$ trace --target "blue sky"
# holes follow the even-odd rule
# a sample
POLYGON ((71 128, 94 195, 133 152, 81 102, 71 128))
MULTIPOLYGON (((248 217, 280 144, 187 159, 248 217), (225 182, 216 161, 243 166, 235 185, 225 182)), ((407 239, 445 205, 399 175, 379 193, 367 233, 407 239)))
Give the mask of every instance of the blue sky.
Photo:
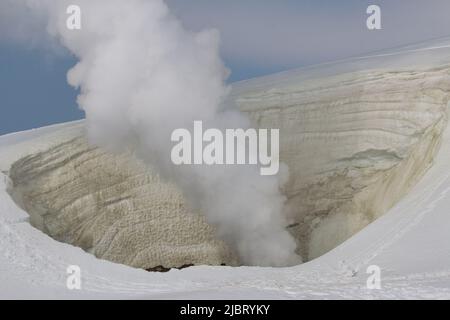
MULTIPOLYGON (((350 0, 167 0, 170 7, 187 28, 195 30, 213 27, 221 31, 222 45, 221 50, 224 61, 232 72, 229 82, 255 77, 297 67, 350 57, 378 50, 450 35, 450 0, 382 0, 378 1, 350 0), (367 16, 365 12, 368 4, 379 4, 382 10, 382 30, 368 31, 365 25, 367 16)), ((0 2, 0 95, 1 99, 0 134, 83 118, 83 114, 76 105, 76 91, 66 84, 66 72, 76 62, 67 54, 46 49, 36 44, 18 43, 11 40, 8 34, 19 27, 12 24, 17 20, 2 14, 0 2)))

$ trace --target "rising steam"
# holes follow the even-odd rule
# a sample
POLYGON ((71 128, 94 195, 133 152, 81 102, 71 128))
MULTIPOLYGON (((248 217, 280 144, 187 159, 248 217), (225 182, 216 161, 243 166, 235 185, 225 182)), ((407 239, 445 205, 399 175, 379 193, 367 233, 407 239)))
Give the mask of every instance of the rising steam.
POLYGON ((260 176, 258 167, 241 165, 227 166, 174 166, 170 159, 172 144, 169 137, 175 128, 191 128, 194 120, 203 120, 204 125, 217 128, 244 128, 249 126, 248 119, 236 111, 224 111, 223 102, 229 90, 225 82, 228 73, 219 56, 219 39, 217 31, 209 30, 196 33, 185 30, 162 0, 79 0, 70 2, 58 0, 23 0, 14 2, 15 7, 19 3, 39 16, 46 17, 48 32, 80 60, 68 73, 68 83, 81 90, 77 101, 86 114, 89 138, 92 143, 118 152, 132 148, 139 157, 155 168, 165 178, 173 182, 181 188, 190 206, 204 214, 208 222, 216 227, 219 235, 235 250, 244 264, 266 266, 285 266, 300 263, 300 258, 295 254, 296 242, 285 229, 286 223, 282 213, 285 200, 279 190, 282 178, 275 176, 260 176), (76 4, 82 8, 82 29, 75 31, 66 29, 66 9, 69 4, 76 4))

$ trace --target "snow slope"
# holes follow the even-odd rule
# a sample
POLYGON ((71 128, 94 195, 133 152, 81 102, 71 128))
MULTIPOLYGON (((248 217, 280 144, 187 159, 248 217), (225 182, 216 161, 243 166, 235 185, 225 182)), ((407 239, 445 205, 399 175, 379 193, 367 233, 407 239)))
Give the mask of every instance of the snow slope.
MULTIPOLYGON (((151 273, 98 259, 78 248, 55 241, 29 224, 27 216, 11 199, 7 192, 8 178, 2 173, 0 177, 0 298, 9 298, 242 298, 306 299, 357 298, 370 299, 403 298, 450 298, 450 131, 447 126, 440 134, 440 146, 429 170, 392 209, 339 246, 323 256, 301 265, 289 268, 229 267, 212 267, 202 266, 162 273, 151 273), (73 264, 80 266, 82 273, 82 290, 69 291, 66 287, 66 267, 73 264), (368 278, 367 267, 375 264, 381 268, 381 290, 369 290, 365 284, 368 278)), ((420 71, 422 67, 428 69, 433 65, 445 65, 449 63, 450 56, 446 40, 417 48, 409 48, 398 53, 384 53, 361 63, 358 59, 310 71, 302 70, 238 84, 234 90, 235 95, 244 96, 273 84, 294 83, 309 75, 328 77, 347 71, 369 69, 371 64, 388 68, 392 66, 420 71)), ((0 171, 8 171, 12 163, 26 155, 47 149, 63 140, 83 134, 83 122, 75 122, 0 137, 0 171)))

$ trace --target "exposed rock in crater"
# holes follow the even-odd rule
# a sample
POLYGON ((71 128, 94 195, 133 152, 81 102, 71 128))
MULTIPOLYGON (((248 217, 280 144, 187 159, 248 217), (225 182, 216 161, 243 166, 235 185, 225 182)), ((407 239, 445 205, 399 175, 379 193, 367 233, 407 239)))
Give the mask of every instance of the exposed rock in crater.
MULTIPOLYGON (((269 78, 263 85, 251 81, 235 86, 232 98, 238 107, 249 115, 258 128, 280 128, 280 159, 290 167, 290 180, 283 191, 288 198, 286 214, 290 217, 289 229, 298 240, 300 252, 305 260, 314 258, 335 247, 392 207, 418 180, 430 165, 439 147, 443 130, 446 125, 450 88, 450 66, 420 70, 377 70, 349 73, 311 80, 278 82, 269 78)), ((194 213, 187 208, 180 192, 175 186, 160 180, 157 174, 134 158, 132 154, 112 155, 96 148, 90 148, 82 135, 61 143, 45 151, 28 155, 15 163, 8 174, 13 182, 12 195, 31 215, 31 223, 54 238, 80 247, 100 258, 145 269, 168 268, 204 264, 218 265, 222 264, 235 265, 240 264, 225 243, 216 239, 214 229, 205 222, 200 213, 194 213)))

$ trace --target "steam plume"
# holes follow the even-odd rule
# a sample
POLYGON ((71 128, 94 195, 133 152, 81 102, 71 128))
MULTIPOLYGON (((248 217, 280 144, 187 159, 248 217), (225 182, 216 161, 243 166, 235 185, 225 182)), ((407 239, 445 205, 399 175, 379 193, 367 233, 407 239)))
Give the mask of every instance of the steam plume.
POLYGON ((191 128, 194 120, 202 120, 205 126, 220 128, 245 128, 249 126, 247 118, 238 112, 224 109, 223 102, 229 90, 225 83, 228 72, 221 61, 219 54, 219 37, 217 31, 209 30, 196 33, 185 30, 162 0, 79 0, 70 2, 58 0, 22 0, 13 2, 32 9, 38 16, 45 16, 48 22, 47 31, 80 60, 68 73, 68 82, 75 88, 81 89, 77 102, 86 113, 88 133, 91 142, 118 152, 132 147, 139 157, 155 168, 165 178, 172 181, 182 189, 190 205, 204 214, 209 223, 217 227, 219 236, 229 243, 244 264, 266 266, 285 266, 300 262, 295 252, 296 246, 295 241, 285 229, 286 222, 282 215, 285 198, 279 192, 281 177, 260 175, 257 166, 174 166, 170 159, 171 144, 170 137, 175 128, 191 128), (82 8, 82 29, 74 31, 66 28, 66 9, 69 4, 76 4, 82 8))

